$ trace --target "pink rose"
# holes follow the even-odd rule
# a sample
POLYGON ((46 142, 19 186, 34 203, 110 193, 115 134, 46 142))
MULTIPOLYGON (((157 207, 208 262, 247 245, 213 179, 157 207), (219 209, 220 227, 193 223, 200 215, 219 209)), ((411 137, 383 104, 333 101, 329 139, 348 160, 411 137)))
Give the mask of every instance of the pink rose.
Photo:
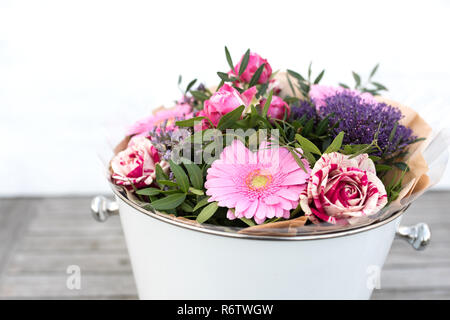
POLYGON ((360 96, 363 101, 367 103, 376 103, 376 101, 372 94, 368 93, 363 93, 357 90, 353 90, 340 87, 336 87, 321 85, 316 84, 311 86, 309 93, 310 98, 315 103, 316 109, 320 109, 321 107, 325 105, 325 99, 338 93, 345 92, 351 93, 355 95, 360 96))
POLYGON ((149 139, 141 136, 131 139, 126 149, 118 153, 111 161, 112 176, 112 180, 115 184, 125 186, 131 189, 133 185, 137 188, 141 188, 152 184, 156 177, 155 172, 155 167, 156 163, 160 164, 164 171, 168 172, 169 164, 165 161, 161 161, 156 149, 152 145, 149 139))
POLYGON ((250 88, 241 94, 234 88, 227 84, 225 84, 207 100, 204 103, 204 109, 199 112, 198 116, 204 116, 209 118, 213 124, 217 126, 219 121, 222 116, 231 111, 242 105, 248 106, 256 93, 256 88, 254 87, 250 88))
MULTIPOLYGON (((281 98, 278 96, 273 96, 272 99, 271 103, 268 110, 268 115, 272 118, 280 119, 280 120, 284 119, 284 116, 287 111, 287 116, 289 116, 290 112, 290 108, 288 104, 281 98)), ((260 104, 262 109, 263 108, 265 103, 266 103, 266 99, 263 99, 260 104)))
POLYGON ((347 156, 336 152, 325 154, 315 164, 311 174, 307 189, 300 195, 300 202, 301 208, 313 223, 319 223, 321 220, 333 224, 345 224, 352 223, 355 218, 373 215, 383 208, 387 203, 387 196, 385 188, 383 184, 377 176, 374 164, 367 154, 360 155, 351 159, 347 156))
MULTIPOLYGON (((258 80, 258 84, 266 83, 269 79, 272 73, 272 69, 270 65, 266 59, 261 58, 258 54, 254 53, 250 53, 248 65, 242 74, 239 78, 242 81, 248 83, 252 78, 257 69, 263 64, 265 64, 264 68, 258 80)), ((230 73, 237 77, 239 73, 239 71, 243 57, 242 57, 240 61, 234 68, 230 73)))
POLYGON ((166 128, 171 129, 175 129, 175 121, 178 119, 188 119, 193 117, 192 108, 189 104, 183 103, 179 103, 172 108, 168 109, 163 108, 152 115, 138 121, 130 127, 127 131, 127 135, 140 135, 145 136, 156 127, 157 127, 166 121, 166 128))

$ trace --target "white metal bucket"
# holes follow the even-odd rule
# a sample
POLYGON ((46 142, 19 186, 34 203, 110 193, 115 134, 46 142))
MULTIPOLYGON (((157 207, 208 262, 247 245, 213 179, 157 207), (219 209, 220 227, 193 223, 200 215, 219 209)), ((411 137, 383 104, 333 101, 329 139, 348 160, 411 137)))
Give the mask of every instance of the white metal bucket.
MULTIPOLYGON (((114 190, 117 203, 108 202, 104 197, 98 197, 93 200, 92 209, 97 220, 104 221, 108 215, 119 211, 140 299, 369 299, 373 289, 378 283, 380 273, 399 225, 402 211, 381 222, 357 229, 311 236, 283 237, 269 237, 222 233, 187 225, 141 209, 114 190)), ((403 227, 400 232, 418 249, 426 245, 431 237, 427 225, 421 224, 413 227, 403 227)))

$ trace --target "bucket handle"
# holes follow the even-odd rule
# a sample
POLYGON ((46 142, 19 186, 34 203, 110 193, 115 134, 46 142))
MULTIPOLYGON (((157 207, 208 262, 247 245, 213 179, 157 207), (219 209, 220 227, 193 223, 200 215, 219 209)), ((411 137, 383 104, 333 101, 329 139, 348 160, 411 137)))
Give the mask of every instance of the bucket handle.
POLYGON ((414 249, 418 250, 422 250, 427 247, 431 240, 431 231, 428 225, 424 223, 419 223, 412 226, 399 226, 396 233, 396 238, 402 239, 407 241, 414 249))
POLYGON ((91 204, 91 211, 93 216, 95 220, 101 222, 105 222, 110 216, 114 216, 119 214, 119 207, 117 202, 113 200, 108 199, 103 196, 97 196, 92 199, 91 204))

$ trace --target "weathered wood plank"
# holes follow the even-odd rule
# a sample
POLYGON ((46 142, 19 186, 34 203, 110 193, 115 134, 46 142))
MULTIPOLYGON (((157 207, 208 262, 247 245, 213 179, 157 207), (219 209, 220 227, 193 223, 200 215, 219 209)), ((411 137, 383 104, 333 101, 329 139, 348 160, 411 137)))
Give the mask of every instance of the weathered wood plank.
POLYGON ((39 252, 43 251, 52 252, 87 252, 108 251, 112 251, 122 253, 127 249, 122 235, 117 235, 99 236, 92 234, 88 236, 78 237, 60 236, 62 237, 42 236, 25 236, 17 247, 17 252, 22 252, 26 251, 31 252, 39 252))
POLYGON ((69 275, 65 275, 63 271, 60 275, 48 275, 44 274, 5 276, 0 289, 0 298, 12 296, 23 298, 29 298, 50 296, 57 297, 75 297, 80 296, 87 297, 92 296, 96 297, 101 296, 136 296, 136 288, 131 274, 121 274, 113 275, 109 274, 91 275, 86 275, 81 273, 81 290, 69 290, 66 284, 69 275))
POLYGON ((86 274, 105 274, 118 273, 131 274, 132 271, 128 255, 125 251, 121 252, 106 253, 86 252, 77 253, 43 252, 36 253, 24 252, 18 252, 12 257, 5 272, 9 277, 16 274, 49 274, 51 273, 60 274, 64 273, 69 265, 75 265, 79 266, 82 272, 86 274))

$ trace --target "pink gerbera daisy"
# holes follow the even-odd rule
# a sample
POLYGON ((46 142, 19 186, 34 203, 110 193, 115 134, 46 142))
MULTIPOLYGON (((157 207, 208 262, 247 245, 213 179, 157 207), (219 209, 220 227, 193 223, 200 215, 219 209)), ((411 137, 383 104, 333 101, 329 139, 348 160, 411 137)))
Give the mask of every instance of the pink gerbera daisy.
POLYGON ((278 217, 289 218, 291 210, 297 207, 300 195, 305 188, 310 174, 309 163, 303 159, 307 172, 301 169, 287 148, 270 147, 267 142, 261 144, 259 150, 255 153, 251 151, 239 140, 234 140, 231 145, 225 148, 218 159, 212 163, 207 175, 207 180, 205 184, 206 194, 210 196, 209 201, 217 201, 219 206, 229 208, 227 215, 229 219, 241 218, 254 219, 257 224, 261 224, 268 218, 278 217))

